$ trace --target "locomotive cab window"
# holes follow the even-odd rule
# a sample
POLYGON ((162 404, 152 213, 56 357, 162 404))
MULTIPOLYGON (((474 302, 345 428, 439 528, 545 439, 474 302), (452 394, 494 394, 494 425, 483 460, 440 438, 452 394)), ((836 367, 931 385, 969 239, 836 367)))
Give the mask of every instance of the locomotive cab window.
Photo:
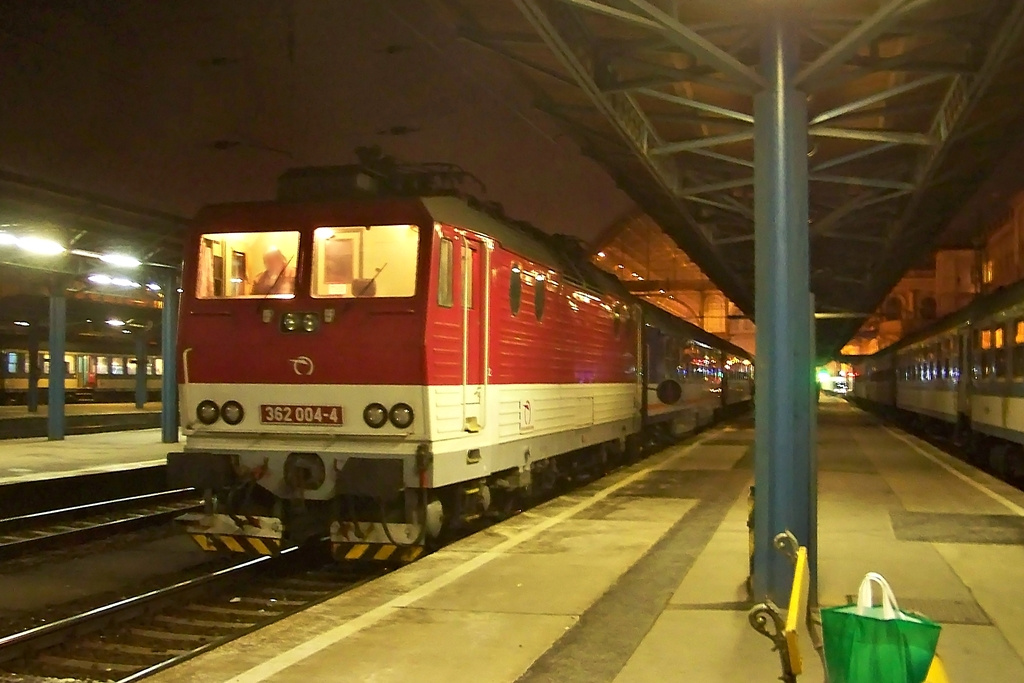
POLYGON ((201 237, 196 287, 196 296, 201 299, 257 297, 290 298, 294 296, 295 282, 295 270, 299 245, 299 233, 295 231, 228 233, 205 234, 201 237))
POLYGON ((411 225, 382 225, 347 227, 320 227, 314 231, 312 296, 352 298, 366 297, 385 298, 411 297, 415 294, 419 239, 419 228, 411 225))

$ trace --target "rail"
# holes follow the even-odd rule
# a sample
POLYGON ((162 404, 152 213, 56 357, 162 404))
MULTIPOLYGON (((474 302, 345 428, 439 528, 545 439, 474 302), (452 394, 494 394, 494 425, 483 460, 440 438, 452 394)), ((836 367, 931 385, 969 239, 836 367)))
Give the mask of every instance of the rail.
POLYGON ((0 559, 7 559, 28 553, 66 545, 69 541, 81 542, 171 521, 184 512, 202 508, 193 489, 176 489, 72 506, 0 519, 0 559))
POLYGON ((187 660, 376 578, 379 572, 354 578, 337 574, 335 566, 327 577, 321 576, 331 564, 322 546, 284 548, 279 555, 255 558, 212 573, 127 598, 69 617, 0 638, 0 663, 13 674, 54 678, 91 678, 88 673, 103 672, 103 679, 125 683, 134 682, 187 660))

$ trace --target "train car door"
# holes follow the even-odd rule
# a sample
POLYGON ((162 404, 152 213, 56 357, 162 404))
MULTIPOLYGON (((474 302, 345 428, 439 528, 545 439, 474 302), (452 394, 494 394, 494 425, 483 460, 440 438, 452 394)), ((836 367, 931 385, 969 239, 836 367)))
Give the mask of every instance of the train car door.
POLYGON ((956 414, 965 416, 969 419, 971 414, 970 405, 971 388, 974 370, 972 342, 974 335, 972 328, 968 328, 957 335, 957 348, 958 370, 956 396, 956 414))
POLYGON ((460 240, 459 277, 461 281, 460 294, 462 345, 462 363, 463 425, 466 432, 478 432, 484 427, 486 410, 486 394, 489 381, 488 375, 489 355, 489 327, 490 251, 485 244, 474 236, 462 235, 460 240))

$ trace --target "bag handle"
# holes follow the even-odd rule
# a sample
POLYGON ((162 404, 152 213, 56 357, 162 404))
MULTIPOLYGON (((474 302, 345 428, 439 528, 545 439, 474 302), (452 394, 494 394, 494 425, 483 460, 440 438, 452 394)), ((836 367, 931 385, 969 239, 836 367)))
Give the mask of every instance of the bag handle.
POLYGON ((882 594, 880 604, 882 608, 882 619, 887 620, 894 620, 898 618, 899 610, 894 594, 886 579, 876 572, 870 572, 864 577, 859 589, 857 607, 858 614, 863 615, 873 606, 873 597, 872 584, 877 583, 881 589, 882 594))

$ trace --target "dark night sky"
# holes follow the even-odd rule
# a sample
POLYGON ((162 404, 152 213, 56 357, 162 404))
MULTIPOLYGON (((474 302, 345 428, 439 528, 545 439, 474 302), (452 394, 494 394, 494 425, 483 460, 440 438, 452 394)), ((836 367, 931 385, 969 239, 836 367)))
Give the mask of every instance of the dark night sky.
POLYGON ((0 167, 156 209, 189 215, 205 203, 270 198, 278 172, 290 166, 345 163, 356 145, 375 144, 407 160, 455 162, 482 178, 490 198, 502 202, 511 215, 531 220, 547 230, 593 237, 632 206, 605 173, 529 104, 529 98, 505 61, 455 39, 452 27, 424 0, 0 0, 0 167), (400 136, 379 133, 394 126, 419 130, 400 136), (214 141, 240 142, 228 149, 216 150, 214 141))

